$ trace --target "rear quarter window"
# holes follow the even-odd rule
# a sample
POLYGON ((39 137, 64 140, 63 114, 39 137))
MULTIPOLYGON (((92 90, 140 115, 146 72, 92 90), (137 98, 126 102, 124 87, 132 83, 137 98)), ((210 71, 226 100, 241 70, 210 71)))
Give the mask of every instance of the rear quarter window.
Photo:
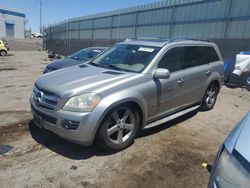
POLYGON ((200 54, 202 63, 205 64, 213 62, 220 61, 220 60, 217 53, 213 47, 199 47, 200 54))

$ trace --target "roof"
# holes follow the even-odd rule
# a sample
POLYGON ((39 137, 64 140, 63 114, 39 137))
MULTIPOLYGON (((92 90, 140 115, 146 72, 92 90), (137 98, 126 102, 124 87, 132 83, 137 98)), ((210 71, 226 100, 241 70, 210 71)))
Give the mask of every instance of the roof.
POLYGON ((0 6, 0 13, 8 14, 11 15, 25 18, 26 17, 23 11, 12 8, 11 8, 0 6))
POLYGON ((174 39, 162 38, 130 38, 128 39, 127 39, 123 42, 119 43, 122 44, 128 44, 141 45, 150 46, 161 47, 165 46, 165 45, 173 42, 177 42, 181 43, 185 42, 186 43, 190 42, 202 44, 206 44, 210 43, 211 45, 211 41, 203 39, 197 39, 179 38, 174 39))

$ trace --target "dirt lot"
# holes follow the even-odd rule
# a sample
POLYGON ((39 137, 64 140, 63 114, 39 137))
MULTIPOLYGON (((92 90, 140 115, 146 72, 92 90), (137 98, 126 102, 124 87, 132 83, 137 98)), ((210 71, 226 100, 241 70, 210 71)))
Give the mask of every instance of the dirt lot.
POLYGON ((9 144, 15 147, 5 155, 0 155, 0 187, 73 187, 193 187, 202 188, 207 186, 209 175, 206 170, 201 168, 201 163, 205 161, 211 162, 214 158, 218 148, 234 125, 250 110, 250 92, 242 89, 231 89, 223 87, 214 110, 207 112, 192 113, 169 123, 164 124, 159 127, 142 132, 130 148, 115 154, 108 153, 95 146, 87 148, 70 143, 45 130, 41 130, 33 125, 31 115, 29 111, 29 99, 34 81, 41 73, 46 64, 46 52, 15 52, 7 57, 0 57, 0 144, 9 144))

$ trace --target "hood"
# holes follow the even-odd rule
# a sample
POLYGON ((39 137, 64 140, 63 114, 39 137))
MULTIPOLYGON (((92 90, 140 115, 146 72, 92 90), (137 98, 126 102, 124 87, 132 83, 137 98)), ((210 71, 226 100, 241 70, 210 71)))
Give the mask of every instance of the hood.
POLYGON ((99 93, 108 89, 113 88, 118 85, 128 82, 137 77, 141 75, 141 74, 123 72, 97 67, 90 65, 83 64, 79 66, 73 66, 66 69, 63 69, 43 75, 36 82, 36 86, 39 88, 54 94, 58 95, 62 98, 66 98, 71 96, 80 94, 86 92, 95 92, 99 93))
POLYGON ((77 65, 85 62, 83 61, 81 61, 73 59, 67 58, 63 58, 65 59, 56 60, 51 63, 46 67, 53 70, 55 70, 71 66, 77 65))
POLYGON ((235 150, 250 163, 250 149, 249 151, 250 145, 250 111, 239 123, 233 130, 228 137, 225 142, 225 146, 229 151, 231 153, 235 150))

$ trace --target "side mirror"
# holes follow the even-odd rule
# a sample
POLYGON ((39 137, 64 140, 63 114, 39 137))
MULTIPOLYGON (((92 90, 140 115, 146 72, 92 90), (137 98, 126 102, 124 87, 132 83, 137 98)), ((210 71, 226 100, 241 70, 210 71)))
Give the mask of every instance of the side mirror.
POLYGON ((170 73, 168 69, 165 69, 159 68, 155 70, 153 74, 154 78, 161 79, 168 79, 170 77, 170 73))

